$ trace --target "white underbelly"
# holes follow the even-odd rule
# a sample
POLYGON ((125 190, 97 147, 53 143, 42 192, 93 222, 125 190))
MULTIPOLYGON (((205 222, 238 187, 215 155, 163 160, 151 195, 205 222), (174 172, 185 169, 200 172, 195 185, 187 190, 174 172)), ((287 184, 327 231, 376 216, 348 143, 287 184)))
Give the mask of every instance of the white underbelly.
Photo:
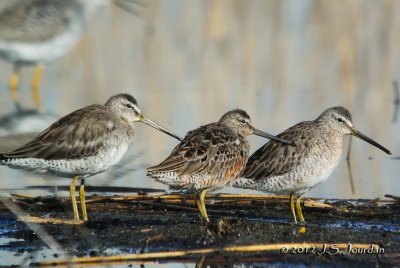
POLYGON ((27 64, 47 63, 55 60, 61 57, 69 51, 77 42, 82 31, 82 26, 78 23, 74 23, 67 31, 49 40, 29 43, 30 42, 12 41, 4 41, 0 40, 0 55, 6 60, 12 62, 19 62, 27 64))
POLYGON ((16 169, 22 169, 38 173, 49 172, 62 177, 68 177, 77 176, 88 177, 103 172, 120 161, 129 148, 129 144, 120 144, 120 145, 107 150, 107 152, 93 156, 70 160, 48 160, 31 158, 15 159, 3 162, 3 164, 16 169))
POLYGON ((327 179, 339 163, 341 156, 341 150, 336 153, 329 156, 331 157, 329 158, 322 156, 315 156, 304 159, 302 163, 291 170, 281 175, 272 176, 264 178, 255 179, 251 178, 240 178, 233 183, 233 186, 242 188, 255 189, 279 195, 287 195, 293 193, 301 195, 327 179))
POLYGON ((330 176, 340 161, 340 157, 339 157, 333 161, 321 161, 318 165, 306 167, 299 167, 299 170, 294 170, 283 175, 279 176, 271 177, 266 180, 262 182, 264 190, 273 193, 278 194, 287 195, 292 193, 303 194, 324 181, 330 176))
POLYGON ((88 157, 83 159, 75 160, 70 160, 66 164, 64 170, 60 170, 54 169, 53 172, 57 174, 62 173, 74 173, 77 175, 94 175, 105 171, 112 166, 118 163, 122 158, 125 154, 129 148, 129 145, 125 144, 121 144, 121 145, 108 150, 107 153, 96 156, 88 157))

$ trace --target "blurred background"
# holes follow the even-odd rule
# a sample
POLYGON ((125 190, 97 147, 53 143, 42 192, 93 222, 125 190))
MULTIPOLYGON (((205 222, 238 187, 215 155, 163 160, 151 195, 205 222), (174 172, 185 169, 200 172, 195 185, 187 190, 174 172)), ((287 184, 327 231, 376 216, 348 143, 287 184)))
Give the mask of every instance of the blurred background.
MULTIPOLYGON (((242 108, 249 113, 255 126, 275 135, 300 121, 315 119, 327 107, 342 105, 351 111, 355 125, 360 131, 392 150, 394 156, 389 156, 357 138, 353 138, 351 159, 355 192, 352 194, 345 156, 329 179, 312 190, 306 196, 333 198, 377 198, 387 194, 400 195, 398 176, 400 161, 392 158, 398 156, 400 124, 393 121, 395 94, 393 83, 400 79, 400 0, 372 1, 342 0, 338 1, 286 0, 216 1, 150 0, 141 2, 136 8, 138 16, 134 16, 115 6, 105 5, 98 8, 90 18, 84 34, 76 46, 65 56, 46 66, 40 88, 45 112, 59 116, 65 115, 79 108, 96 103, 103 103, 113 94, 127 92, 135 96, 142 111, 150 118, 182 136, 188 131, 210 122, 217 121, 224 112, 234 108, 242 108)), ((136 123, 137 138, 130 152, 117 167, 87 180, 86 185, 98 185, 144 187, 167 189, 167 187, 145 176, 145 168, 158 163, 166 157, 176 144, 175 140, 141 123, 136 123)), ((37 185, 68 185, 72 180, 30 174, 0 166, 1 188, 8 192, 24 192, 23 187, 37 185)), ((8 81, 13 65, 0 60, 0 115, 5 116, 16 111, 8 90, 8 81)), ((20 93, 22 106, 27 109, 33 108, 30 86, 33 68, 23 68, 21 75, 20 93)), ((252 135, 249 139, 252 152, 267 141, 252 135)), ((224 192, 255 192, 228 188, 224 192)), ((11 2, 3 0, 0 5, 1 9, 11 2)), ((4 141, 0 146, 9 145, 9 141, 4 141)))

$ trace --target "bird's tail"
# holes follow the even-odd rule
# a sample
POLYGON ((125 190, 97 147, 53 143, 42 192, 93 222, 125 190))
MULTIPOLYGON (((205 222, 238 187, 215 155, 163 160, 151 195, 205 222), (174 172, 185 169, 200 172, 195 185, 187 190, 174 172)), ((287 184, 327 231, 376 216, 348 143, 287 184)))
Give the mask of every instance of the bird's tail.
POLYGON ((179 185, 179 181, 177 180, 177 176, 176 172, 160 172, 155 170, 147 169, 147 176, 148 176, 155 179, 157 181, 171 186, 175 185, 179 185))

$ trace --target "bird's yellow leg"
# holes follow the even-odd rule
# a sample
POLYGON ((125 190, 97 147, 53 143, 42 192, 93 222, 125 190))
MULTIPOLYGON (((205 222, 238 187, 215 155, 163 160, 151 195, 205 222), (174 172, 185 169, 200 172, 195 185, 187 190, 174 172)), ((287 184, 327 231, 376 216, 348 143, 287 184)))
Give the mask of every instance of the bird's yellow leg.
POLYGON ((201 214, 204 220, 205 218, 206 222, 209 222, 209 220, 205 206, 205 201, 204 201, 207 190, 202 190, 198 196, 196 198, 196 202, 200 211, 201 214))
POLYGON ((44 67, 43 65, 37 65, 35 68, 32 83, 32 92, 36 110, 40 110, 41 109, 41 105, 39 87, 40 83, 44 67))
POLYGON ((294 196, 293 194, 290 194, 290 208, 291 210, 294 223, 297 224, 296 214, 295 211, 294 196))
POLYGON ((301 197, 299 195, 296 201, 296 210, 299 217, 300 221, 302 224, 305 223, 304 217, 302 212, 301 203, 301 199, 300 201, 301 197))
POLYGON ((79 194, 81 204, 82 212, 82 216, 84 221, 88 221, 88 218, 86 209, 85 196, 84 183, 84 179, 82 179, 81 182, 79 194))
POLYGON ((79 215, 77 205, 75 194, 75 187, 76 181, 77 181, 79 177, 74 175, 72 183, 70 185, 70 192, 72 203, 74 218, 75 220, 79 220, 79 215))
POLYGON ((15 65, 12 73, 10 79, 9 84, 10 94, 12 99, 14 103, 18 103, 19 96, 18 92, 18 88, 20 73, 20 67, 19 65, 15 65))

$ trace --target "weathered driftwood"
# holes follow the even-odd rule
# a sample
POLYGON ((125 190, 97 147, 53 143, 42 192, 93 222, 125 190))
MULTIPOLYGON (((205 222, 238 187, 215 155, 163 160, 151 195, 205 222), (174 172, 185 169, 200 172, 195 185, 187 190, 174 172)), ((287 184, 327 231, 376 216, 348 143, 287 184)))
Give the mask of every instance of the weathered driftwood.
MULTIPOLYGON (((197 210, 194 199, 190 196, 183 194, 148 194, 144 195, 114 196, 97 196, 99 195, 88 196, 86 202, 90 210, 108 210, 123 209, 131 206, 131 202, 138 203, 144 206, 196 212, 197 210)), ((274 196, 250 194, 216 194, 207 196, 208 205, 211 209, 214 206, 228 206, 232 207, 237 206, 267 206, 275 204, 288 204, 289 196, 274 196)), ((54 206, 55 197, 36 197, 24 194, 13 194, 12 201, 23 206, 42 206, 46 209, 46 206, 54 206)), ((304 198, 304 207, 332 210, 336 210, 345 213, 351 210, 346 206, 339 206, 332 204, 328 204, 333 200, 318 198, 304 198)), ((26 222, 74 225, 79 225, 85 223, 82 221, 78 221, 66 219, 42 218, 29 215, 20 215, 19 220, 26 222)), ((382 200, 378 198, 371 200, 343 200, 352 204, 356 204, 359 211, 363 209, 395 202, 400 200, 398 196, 386 195, 387 198, 391 198, 391 200, 382 200)), ((57 201, 68 206, 70 201, 68 197, 57 198, 57 201)), ((229 215, 233 215, 234 211, 225 210, 224 214, 229 215)), ((351 213, 355 213, 355 207, 352 207, 351 213)))
MULTIPOLYGON (((200 255, 204 256, 208 254, 240 253, 249 253, 271 251, 275 251, 280 252, 284 248, 288 249, 293 248, 315 249, 322 251, 326 244, 322 243, 279 243, 275 244, 263 244, 239 246, 229 246, 222 248, 207 248, 188 250, 182 250, 133 254, 114 256, 87 257, 77 258, 72 258, 69 260, 58 260, 34 263, 31 265, 40 267, 51 266, 80 265, 91 265, 102 264, 110 262, 115 263, 113 264, 129 261, 138 261, 153 260, 153 261, 171 258, 182 257, 186 257, 190 255, 200 255)), ((349 247, 349 243, 332 243, 340 250, 345 250, 349 247)), ((372 244, 365 244, 357 243, 352 245, 353 248, 370 248, 372 244)), ((379 245, 372 245, 373 249, 379 250, 379 245)))
POLYGON ((45 218, 30 216, 19 216, 18 218, 20 221, 33 223, 44 224, 56 224, 75 225, 80 225, 84 223, 84 221, 83 220, 63 219, 49 218, 45 218))

